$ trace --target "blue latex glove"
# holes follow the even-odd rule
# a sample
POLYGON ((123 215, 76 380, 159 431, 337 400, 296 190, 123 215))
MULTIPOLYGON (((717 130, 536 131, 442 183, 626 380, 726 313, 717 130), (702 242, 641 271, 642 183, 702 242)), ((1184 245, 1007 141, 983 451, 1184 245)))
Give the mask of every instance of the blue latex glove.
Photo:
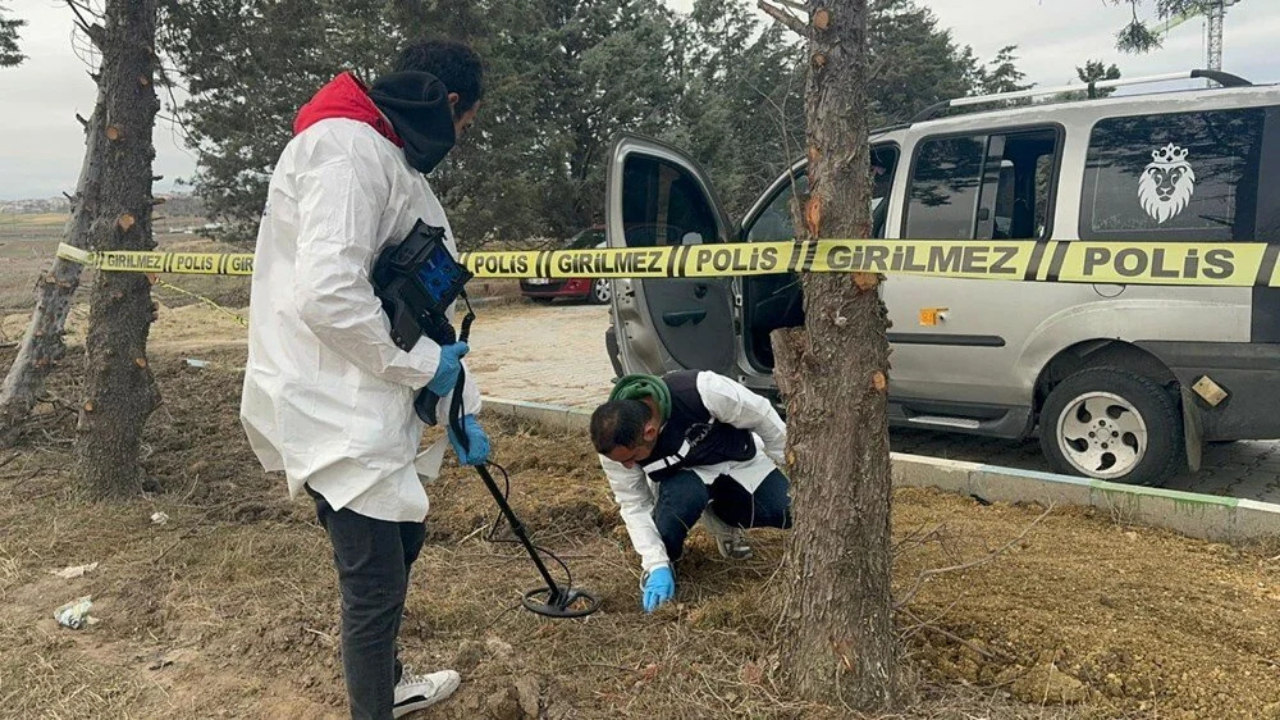
POLYGON ((469 345, 459 342, 441 347, 439 362, 434 376, 427 386, 428 390, 440 397, 448 395, 455 387, 461 368, 461 359, 469 352, 469 345))
POLYGON ((643 588, 643 605, 646 612, 651 613, 658 607, 673 597, 675 592, 675 582, 673 574, 669 566, 662 566, 649 573, 643 588))
POLYGON ((461 423, 463 431, 469 444, 469 449, 464 449, 450 424, 448 431, 448 435, 455 452, 458 456, 460 462, 465 465, 482 465, 488 460, 490 453, 490 441, 478 422, 473 415, 463 416, 461 423))

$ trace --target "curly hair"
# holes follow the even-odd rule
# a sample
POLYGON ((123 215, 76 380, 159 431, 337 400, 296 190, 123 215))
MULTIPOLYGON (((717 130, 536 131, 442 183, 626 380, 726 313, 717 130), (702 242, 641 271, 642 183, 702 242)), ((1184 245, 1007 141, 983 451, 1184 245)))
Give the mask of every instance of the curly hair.
POLYGON ((483 81, 484 67, 479 55, 465 43, 443 39, 435 39, 414 44, 403 49, 395 62, 394 72, 428 72, 443 82, 449 93, 458 93, 459 99, 454 111, 459 116, 467 112, 482 99, 484 91, 483 81))

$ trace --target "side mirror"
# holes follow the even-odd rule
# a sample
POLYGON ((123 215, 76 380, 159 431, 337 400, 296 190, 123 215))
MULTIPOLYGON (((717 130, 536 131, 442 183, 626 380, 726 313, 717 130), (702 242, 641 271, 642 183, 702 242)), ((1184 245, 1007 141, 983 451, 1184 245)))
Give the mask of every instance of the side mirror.
POLYGON ((699 245, 704 243, 700 233, 690 232, 684 235, 681 240, 681 245, 699 245))

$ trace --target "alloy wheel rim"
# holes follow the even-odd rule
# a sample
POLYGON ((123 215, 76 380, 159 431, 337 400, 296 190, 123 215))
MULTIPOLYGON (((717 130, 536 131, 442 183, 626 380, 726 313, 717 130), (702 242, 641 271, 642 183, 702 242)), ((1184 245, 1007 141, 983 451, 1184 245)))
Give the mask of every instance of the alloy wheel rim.
POLYGON ((1059 447, 1067 461, 1078 471, 1087 476, 1102 479, 1114 479, 1128 474, 1143 460, 1148 447, 1148 430, 1144 419, 1131 402, 1115 394, 1095 391, 1082 394, 1070 401, 1057 420, 1056 427, 1059 447))

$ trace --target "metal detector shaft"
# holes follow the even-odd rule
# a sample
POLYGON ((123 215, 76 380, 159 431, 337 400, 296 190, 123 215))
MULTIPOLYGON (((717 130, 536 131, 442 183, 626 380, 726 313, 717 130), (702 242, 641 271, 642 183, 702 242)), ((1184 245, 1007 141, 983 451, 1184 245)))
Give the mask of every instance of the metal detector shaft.
MULTIPOLYGON (((549 572, 536 549, 528 538, 524 527, 512 510, 485 465, 474 466, 511 527, 514 534, 521 543, 532 560, 543 579, 547 584, 550 594, 546 604, 553 605, 560 605, 565 599, 563 593, 549 572)), ((460 442, 464 442, 460 436, 460 442)))
MULTIPOLYGON (((508 522, 513 533, 523 546, 547 585, 549 592, 548 605, 558 605, 564 603, 567 599, 543 562, 537 550, 529 539, 523 525, 509 505, 486 466, 482 464, 474 466, 508 522)), ((460 370, 450 404, 449 423, 458 441, 464 449, 469 450, 469 440, 461 424, 462 409, 465 380, 465 370, 460 370)), ((463 343, 469 329, 469 324, 464 324, 463 343)))
MULTIPOLYGON (((523 525, 515 514, 484 462, 474 466, 519 541, 546 583, 546 587, 527 591, 522 598, 524 608, 541 615, 556 618, 569 618, 582 617, 594 613, 601 605, 599 598, 588 590, 565 588, 556 583, 542 559, 537 548, 531 542, 523 525), (539 599, 544 593, 546 597, 545 603, 539 599)), ((448 419, 449 426, 464 451, 470 451, 470 442, 462 425, 464 388, 466 380, 465 369, 460 369, 451 398, 448 419)), ((434 424, 434 409, 438 398, 419 396, 416 403, 421 417, 434 424), (424 401, 430 405, 431 413, 425 412, 424 401)), ((474 317, 468 301, 468 312, 462 323, 462 329, 458 341, 467 342, 474 317)), ((459 296, 466 302, 464 293, 459 296)))

